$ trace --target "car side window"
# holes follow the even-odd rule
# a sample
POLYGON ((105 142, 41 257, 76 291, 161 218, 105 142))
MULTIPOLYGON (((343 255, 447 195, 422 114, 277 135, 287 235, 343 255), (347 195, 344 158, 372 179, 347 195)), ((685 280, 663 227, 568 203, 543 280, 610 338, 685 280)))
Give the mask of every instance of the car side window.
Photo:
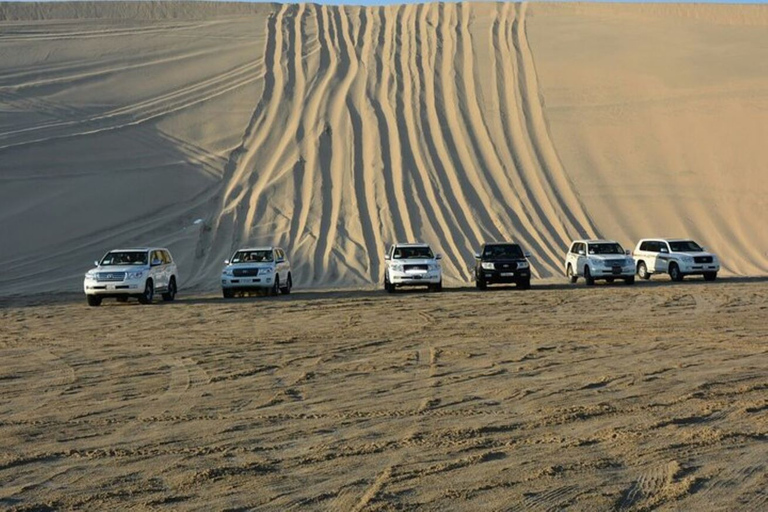
POLYGON ((669 248, 666 242, 659 242, 659 252, 667 253, 671 252, 669 250, 669 248))
POLYGON ((165 264, 168 264, 172 263, 172 260, 169 253, 166 251, 161 251, 162 259, 165 264))
POLYGON ((651 251, 652 243, 648 241, 645 241, 641 243, 640 248, 641 251, 651 251))

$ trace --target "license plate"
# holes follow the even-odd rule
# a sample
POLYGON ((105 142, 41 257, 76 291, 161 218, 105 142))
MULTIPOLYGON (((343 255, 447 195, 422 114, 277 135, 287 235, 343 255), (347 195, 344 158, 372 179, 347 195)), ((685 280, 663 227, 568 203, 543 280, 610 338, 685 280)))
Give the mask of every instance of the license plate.
POLYGON ((500 275, 503 277, 510 277, 514 276, 514 272, 502 272, 500 275))
POLYGON ((621 267, 613 267, 612 269, 612 273, 615 274, 621 274, 621 267))
POLYGON ((409 277, 412 279, 422 279, 423 276, 419 275, 413 275, 409 277))

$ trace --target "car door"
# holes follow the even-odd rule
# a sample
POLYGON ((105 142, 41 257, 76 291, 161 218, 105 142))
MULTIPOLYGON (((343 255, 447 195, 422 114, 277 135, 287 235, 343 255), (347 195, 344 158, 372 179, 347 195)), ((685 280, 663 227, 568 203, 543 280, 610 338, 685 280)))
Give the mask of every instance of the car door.
POLYGON ((657 250, 654 268, 654 272, 660 273, 664 273, 668 272, 668 270, 670 259, 670 252, 668 244, 664 241, 656 241, 656 250, 657 250))
POLYGON ((153 250, 150 255, 150 261, 152 277, 154 282, 154 287, 156 290, 163 289, 167 286, 167 281, 165 277, 165 268, 168 266, 164 263, 161 251, 153 250), (151 265, 156 262, 159 262, 159 265, 151 265))

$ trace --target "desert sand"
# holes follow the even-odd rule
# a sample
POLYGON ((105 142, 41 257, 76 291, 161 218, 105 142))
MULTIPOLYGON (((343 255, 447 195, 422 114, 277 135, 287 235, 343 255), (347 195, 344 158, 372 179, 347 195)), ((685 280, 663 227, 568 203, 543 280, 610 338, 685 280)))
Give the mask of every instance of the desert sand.
POLYGON ((181 288, 215 289, 222 263, 238 246, 280 244, 292 258, 298 287, 369 287, 382 281, 384 248, 393 241, 425 240, 443 254, 447 285, 469 283, 471 256, 483 241, 515 239, 537 256, 533 271, 538 279, 560 278, 563 254, 573 237, 598 236, 615 239, 629 248, 645 236, 692 236, 723 259, 723 275, 768 275, 768 179, 768 29, 768 7, 756 5, 425 4, 374 8, 252 4, 83 2, 39 4, 0 3, 0 268, 0 294, 79 290, 83 271, 108 250, 120 246, 157 245, 169 247, 181 266, 181 288))
POLYGON ((593 288, 552 285, 525 291, 456 289, 439 294, 407 292, 392 296, 379 291, 300 293, 274 298, 223 300, 213 293, 150 306, 106 302, 100 309, 88 308, 80 296, 9 298, 0 303, 0 508, 27 510, 525 510, 765 510, 768 505, 768 407, 766 379, 768 364, 768 281, 731 279, 713 283, 654 281, 633 286, 599 285, 593 288))
POLYGON ((768 7, 759 5, 431 4, 373 8, 192 2, 0 3, 0 508, 15 510, 654 510, 765 510, 768 506, 768 351, 768 7), (691 236, 721 257, 723 270, 716 283, 660 277, 634 285, 565 285, 560 265, 569 240, 581 236, 614 238, 630 249, 643 236, 691 236), (110 248, 140 245, 167 246, 179 262, 181 290, 177 301, 144 306, 106 301, 101 308, 87 308, 81 289, 84 270, 110 248), (216 286, 223 261, 239 245, 283 245, 292 260, 297 293, 288 296, 222 300, 216 286), (386 244, 415 238, 428 242, 444 255, 446 292, 385 294, 380 288, 386 244), (502 289, 481 293, 469 287, 471 255, 483 241, 513 239, 532 252, 533 290, 502 289))

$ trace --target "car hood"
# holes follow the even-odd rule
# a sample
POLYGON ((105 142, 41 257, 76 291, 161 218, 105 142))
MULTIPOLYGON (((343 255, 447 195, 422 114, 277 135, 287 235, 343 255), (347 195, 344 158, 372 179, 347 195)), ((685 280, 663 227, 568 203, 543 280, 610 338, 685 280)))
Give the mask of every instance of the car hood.
POLYGON ((708 256, 717 257, 712 253, 704 251, 673 251, 672 254, 676 254, 689 256, 696 257, 704 256, 708 256))
POLYGON ((623 254, 592 254, 588 256, 591 259, 601 261, 606 261, 625 260, 631 257, 623 254))
POLYGON ((145 271, 149 270, 149 266, 143 265, 110 265, 108 266, 101 266, 95 267, 90 270, 91 271, 102 273, 108 273, 112 272, 116 273, 123 272, 130 272, 145 271))
POLYGON ((274 263, 259 262, 261 263, 242 263, 230 264, 225 267, 225 269, 271 269, 275 267, 274 263))
POLYGON ((437 260, 433 259, 396 259, 391 261, 392 263, 403 264, 410 264, 408 265, 415 264, 422 265, 435 264, 437 260))
POLYGON ((527 258, 484 258, 480 261, 484 262, 503 263, 514 263, 527 262, 527 258))

